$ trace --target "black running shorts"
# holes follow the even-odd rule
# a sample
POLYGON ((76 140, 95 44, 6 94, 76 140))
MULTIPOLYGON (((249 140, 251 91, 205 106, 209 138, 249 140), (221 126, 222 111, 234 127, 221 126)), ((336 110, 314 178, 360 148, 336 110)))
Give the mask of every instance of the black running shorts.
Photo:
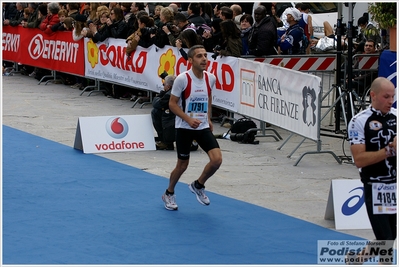
POLYGON ((177 128, 176 131, 176 146, 177 154, 178 158, 184 160, 188 160, 190 156, 190 151, 191 145, 193 140, 197 140, 196 141, 203 151, 207 152, 215 148, 220 148, 218 143, 215 137, 209 128, 204 129, 200 130, 196 130, 177 128))

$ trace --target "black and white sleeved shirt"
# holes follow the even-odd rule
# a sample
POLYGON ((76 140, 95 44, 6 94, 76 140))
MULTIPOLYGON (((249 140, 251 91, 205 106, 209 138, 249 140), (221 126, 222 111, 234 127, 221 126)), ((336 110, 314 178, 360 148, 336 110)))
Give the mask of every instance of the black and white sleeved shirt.
MULTIPOLYGON (((383 114, 379 111, 371 107, 355 115, 348 124, 348 139, 351 145, 364 144, 366 147, 366 151, 377 151, 386 147, 393 140, 396 135, 396 109, 392 108, 387 114, 383 114)), ((392 157, 389 157, 382 161, 359 169, 362 183, 377 182, 389 183, 396 182, 396 156, 392 157)))

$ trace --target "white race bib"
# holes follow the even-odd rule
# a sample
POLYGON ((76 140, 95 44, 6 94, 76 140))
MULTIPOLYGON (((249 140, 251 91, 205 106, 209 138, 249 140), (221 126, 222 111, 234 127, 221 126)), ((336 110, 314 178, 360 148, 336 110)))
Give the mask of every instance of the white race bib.
POLYGON ((372 196, 373 214, 396 214, 396 192, 397 188, 396 183, 387 184, 381 183, 373 183, 372 186, 372 196))

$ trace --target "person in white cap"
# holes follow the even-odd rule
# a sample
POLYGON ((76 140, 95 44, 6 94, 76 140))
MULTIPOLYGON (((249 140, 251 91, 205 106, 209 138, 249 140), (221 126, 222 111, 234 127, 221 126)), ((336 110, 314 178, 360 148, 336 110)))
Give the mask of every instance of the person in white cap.
POLYGON ((304 31, 297 22, 301 19, 301 15, 300 11, 295 8, 288 8, 283 12, 287 14, 287 22, 289 26, 285 33, 278 40, 278 44, 282 55, 286 55, 299 54, 305 54, 306 48, 303 43, 304 37, 304 31))

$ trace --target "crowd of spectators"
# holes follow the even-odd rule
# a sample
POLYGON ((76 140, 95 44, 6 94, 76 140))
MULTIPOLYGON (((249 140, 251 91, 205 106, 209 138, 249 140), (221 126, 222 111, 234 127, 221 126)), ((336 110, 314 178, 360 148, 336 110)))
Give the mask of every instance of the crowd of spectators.
MULTIPOLYGON (((3 25, 18 26, 29 28, 37 28, 50 35, 58 31, 70 31, 75 41, 85 37, 90 38, 96 43, 101 42, 110 37, 126 40, 126 52, 128 56, 139 46, 148 47, 154 44, 161 48, 167 45, 178 47, 182 56, 186 57, 184 49, 196 44, 203 44, 208 52, 216 57, 231 56, 237 57, 246 56, 257 56, 307 54, 311 52, 310 48, 318 40, 313 37, 312 21, 307 3, 299 3, 292 7, 276 10, 276 3, 260 3, 254 10, 254 14, 245 13, 238 2, 232 5, 224 3, 172 3, 168 5, 164 3, 154 4, 150 3, 132 2, 67 3, 48 2, 38 3, 3 3, 3 25)), ((87 84, 86 79, 69 77, 69 81, 73 87, 83 89, 87 84)), ((374 26, 362 17, 357 21, 362 33, 374 26)), ((361 42, 365 43, 369 39, 373 39, 377 43, 382 42, 379 34, 371 36, 361 35, 361 42)), ((36 76, 44 70, 27 66, 23 66, 30 76, 36 76)))

